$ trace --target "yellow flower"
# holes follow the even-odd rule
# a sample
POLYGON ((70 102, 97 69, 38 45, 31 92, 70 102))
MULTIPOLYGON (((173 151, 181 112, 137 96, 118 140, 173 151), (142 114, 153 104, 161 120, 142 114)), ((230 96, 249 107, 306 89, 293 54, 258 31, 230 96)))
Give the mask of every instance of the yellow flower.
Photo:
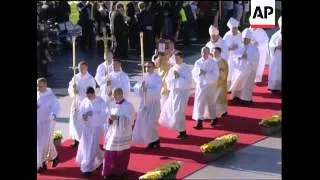
POLYGON ((61 131, 57 130, 58 131, 54 131, 53 135, 53 139, 62 139, 63 137, 63 133, 61 131))

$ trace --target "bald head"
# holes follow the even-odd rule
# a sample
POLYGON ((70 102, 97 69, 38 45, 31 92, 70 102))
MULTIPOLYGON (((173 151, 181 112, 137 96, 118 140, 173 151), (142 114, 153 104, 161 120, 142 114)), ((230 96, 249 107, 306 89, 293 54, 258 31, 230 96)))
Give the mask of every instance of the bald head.
POLYGON ((205 59, 207 59, 209 57, 210 49, 207 47, 203 47, 201 50, 202 57, 205 59))
POLYGON ((118 102, 122 100, 123 100, 124 96, 122 88, 116 88, 115 90, 114 88, 113 95, 113 96, 116 102, 118 102))

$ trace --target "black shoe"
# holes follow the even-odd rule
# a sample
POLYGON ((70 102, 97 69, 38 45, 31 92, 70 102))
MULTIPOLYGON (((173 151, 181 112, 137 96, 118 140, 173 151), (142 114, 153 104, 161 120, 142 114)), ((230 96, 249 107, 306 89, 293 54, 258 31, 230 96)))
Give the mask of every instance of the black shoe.
POLYGON ((103 179, 108 180, 118 180, 123 179, 118 175, 110 174, 112 175, 107 176, 103 176, 103 179))
POLYGON ((186 131, 181 131, 183 132, 180 132, 178 137, 176 138, 182 139, 186 139, 187 137, 186 131))
POLYGON ((73 147, 78 147, 79 143, 79 141, 74 140, 74 143, 70 146, 73 147))
POLYGON ((86 177, 90 177, 92 174, 92 172, 86 172, 81 174, 86 177))
POLYGON ((222 114, 221 117, 225 117, 228 116, 228 112, 226 112, 222 114))
POLYGON ((57 154, 57 156, 54 160, 53 158, 52 167, 53 168, 55 168, 59 163, 59 158, 57 154))
POLYGON ((150 143, 145 149, 145 151, 148 151, 152 149, 153 143, 150 143))
POLYGON ((281 92, 278 90, 271 90, 272 94, 279 94, 281 92))
POLYGON ((37 171, 37 173, 41 173, 46 171, 47 169, 47 167, 44 161, 42 167, 40 167, 37 171))
POLYGON ((231 100, 234 101, 239 101, 242 100, 238 97, 235 97, 231 100))
POLYGON ((218 118, 214 118, 216 119, 211 120, 211 126, 213 127, 217 125, 218 123, 218 118))
POLYGON ((153 149, 160 149, 160 140, 159 139, 153 143, 153 149))
POLYGON ((254 102, 253 101, 249 101, 241 100, 241 103, 244 105, 250 105, 254 102))
POLYGON ((157 140, 157 141, 150 143, 145 149, 145 151, 148 151, 154 149, 159 149, 160 147, 160 140, 157 140))
POLYGON ((102 170, 103 164, 103 163, 98 167, 95 169, 99 171, 102 170))
POLYGON ((192 128, 197 129, 200 130, 198 129, 203 129, 202 120, 198 120, 197 123, 197 125, 192 128))

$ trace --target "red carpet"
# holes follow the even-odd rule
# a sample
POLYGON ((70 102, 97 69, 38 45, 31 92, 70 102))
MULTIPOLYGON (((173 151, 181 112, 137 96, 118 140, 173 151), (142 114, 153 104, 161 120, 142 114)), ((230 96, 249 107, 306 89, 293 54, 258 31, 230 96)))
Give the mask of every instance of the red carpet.
MULTIPOLYGON (((199 148, 202 144, 214 139, 216 137, 228 133, 234 133, 240 136, 238 149, 240 149, 260 141, 265 138, 258 124, 258 123, 262 118, 271 116, 277 113, 281 110, 281 95, 274 95, 267 91, 267 80, 266 71, 262 86, 256 86, 254 90, 253 104, 247 107, 233 104, 229 101, 229 116, 220 120, 221 126, 217 128, 211 128, 209 122, 204 122, 204 130, 195 130, 192 128, 196 122, 191 119, 193 103, 192 105, 193 98, 190 98, 190 101, 187 112, 187 120, 186 125, 189 138, 185 140, 180 140, 176 139, 177 134, 174 132, 164 128, 160 128, 159 130, 161 137, 161 149, 153 152, 147 153, 143 151, 144 147, 138 146, 133 146, 129 166, 129 179, 138 179, 139 176, 146 172, 155 168, 164 163, 174 160, 182 161, 183 164, 181 169, 178 174, 179 179, 183 178, 191 174, 205 166, 208 161, 205 156, 201 153, 199 148)), ((58 149, 60 156, 61 163, 54 169, 49 168, 48 171, 41 175, 38 175, 38 179, 45 180, 54 180, 77 179, 81 178, 81 175, 79 167, 75 162, 76 149, 67 146, 72 142, 66 141, 61 148, 58 149)), ((100 172, 96 171, 91 179, 101 179, 100 172)))

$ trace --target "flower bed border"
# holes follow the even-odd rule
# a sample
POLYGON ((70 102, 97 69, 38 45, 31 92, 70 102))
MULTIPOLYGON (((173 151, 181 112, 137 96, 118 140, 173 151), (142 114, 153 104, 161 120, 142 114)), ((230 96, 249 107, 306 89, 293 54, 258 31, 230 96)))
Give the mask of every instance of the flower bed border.
MULTIPOLYGON (((180 167, 174 171, 172 169, 170 173, 165 176, 162 177, 161 180, 167 180, 178 179, 176 178, 179 171, 181 167, 181 162, 179 161, 176 162, 180 164, 180 167)), ((158 167, 151 171, 149 171, 139 177, 139 180, 148 180, 143 178, 142 177, 149 173, 154 172, 159 168, 161 167, 161 166, 159 167, 158 167)), ((165 164, 163 166, 170 165, 171 163, 175 163, 173 162, 165 164)))
POLYGON ((265 135, 271 135, 276 133, 281 132, 281 123, 275 126, 270 127, 266 127, 262 126, 262 130, 265 135))
POLYGON ((214 152, 210 152, 204 153, 207 158, 211 160, 216 160, 222 157, 230 154, 235 152, 237 144, 236 142, 235 144, 227 148, 218 150, 219 151, 214 152))

